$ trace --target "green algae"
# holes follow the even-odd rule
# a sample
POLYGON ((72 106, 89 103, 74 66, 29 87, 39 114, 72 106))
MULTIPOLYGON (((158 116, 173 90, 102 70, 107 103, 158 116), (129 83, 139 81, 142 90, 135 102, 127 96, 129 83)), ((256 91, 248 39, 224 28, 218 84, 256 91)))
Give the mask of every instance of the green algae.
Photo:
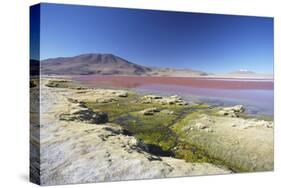
POLYGON ((180 139, 180 135, 174 129, 174 125, 181 120, 188 114, 192 114, 198 110, 205 110, 209 108, 209 106, 204 104, 199 104, 183 106, 172 104, 174 105, 164 104, 166 105, 151 103, 147 104, 143 104, 139 95, 130 93, 129 96, 110 103, 105 103, 87 102, 85 105, 93 109, 108 113, 110 123, 111 122, 120 125, 134 135, 138 139, 150 146, 158 146, 162 151, 167 153, 172 156, 180 159, 184 159, 188 162, 209 162, 214 160, 207 156, 205 152, 188 143, 184 140, 180 139), (148 108, 152 108, 153 107, 161 110, 151 115, 143 115, 141 111, 148 108), (163 113, 163 110, 173 111, 172 114, 163 113))
POLYGON ((108 113, 109 121, 120 125, 135 135, 139 139, 143 141, 147 144, 155 145, 159 146, 162 150, 167 151, 172 149, 176 144, 176 136, 173 132, 169 127, 172 124, 178 119, 181 114, 185 111, 186 107, 174 105, 148 104, 143 104, 139 99, 140 97, 136 95, 129 95, 128 97, 111 103, 103 103, 87 102, 85 105, 93 109, 108 113), (142 114, 141 111, 148 108, 152 108, 153 107, 159 108, 160 112, 158 112, 151 116, 142 114), (173 111, 173 114, 167 114, 160 111, 165 109, 166 109, 173 111))

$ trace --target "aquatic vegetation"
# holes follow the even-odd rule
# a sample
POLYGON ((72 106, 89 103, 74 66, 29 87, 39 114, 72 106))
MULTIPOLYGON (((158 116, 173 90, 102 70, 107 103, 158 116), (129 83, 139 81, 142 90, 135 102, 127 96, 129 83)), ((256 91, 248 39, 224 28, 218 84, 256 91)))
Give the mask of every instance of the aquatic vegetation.
POLYGON ((204 104, 199 104, 183 106, 174 104, 144 103, 141 100, 141 96, 130 92, 129 96, 110 103, 106 103, 86 102, 86 106, 95 110, 106 112, 109 117, 109 121, 114 123, 120 125, 134 135, 138 139, 142 141, 152 148, 150 152, 160 155, 168 156, 172 156, 183 159, 190 162, 206 162, 210 161, 209 157, 202 151, 184 141, 179 141, 179 136, 177 132, 173 130, 173 125, 190 113, 192 114, 195 109, 200 110, 209 108, 209 106, 204 104), (143 115, 142 110, 156 107, 160 111, 149 115, 143 115))
POLYGON ((108 113, 110 122, 113 122, 122 126, 131 132, 139 139, 144 141, 145 143, 159 146, 166 151, 171 149, 175 144, 176 139, 175 135, 171 135, 172 131, 169 129, 169 125, 174 123, 180 114, 185 108, 174 105, 164 105, 144 104, 140 102, 136 101, 136 96, 129 95, 129 97, 125 99, 121 99, 118 101, 106 104, 86 103, 87 106, 96 110, 108 113), (155 107, 156 105, 160 112, 148 116, 141 113, 142 110, 149 108, 155 107), (167 114, 160 111, 168 108, 169 106, 169 110, 175 112, 172 114, 167 114))

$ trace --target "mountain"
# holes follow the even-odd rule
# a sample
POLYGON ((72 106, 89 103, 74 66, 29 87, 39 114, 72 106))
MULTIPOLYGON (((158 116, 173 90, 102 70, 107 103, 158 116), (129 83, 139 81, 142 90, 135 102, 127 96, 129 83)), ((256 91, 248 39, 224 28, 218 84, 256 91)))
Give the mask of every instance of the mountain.
POLYGON ((84 54, 72 57, 64 57, 54 58, 48 59, 41 61, 41 73, 44 74, 67 75, 148 75, 151 70, 150 68, 132 63, 124 59, 114 55, 110 54, 97 54, 94 53, 90 54, 84 54))
POLYGON ((258 74, 252 71, 241 69, 243 70, 240 70, 229 73, 231 75, 235 75, 248 76, 252 76, 250 75, 254 76, 258 74))
POLYGON ((154 76, 187 77, 198 77, 202 76, 215 77, 243 78, 273 78, 273 74, 263 74, 243 69, 225 74, 217 74, 207 73, 202 71, 190 69, 177 69, 173 68, 153 67, 149 67, 136 64, 128 61, 120 57, 116 56, 112 54, 90 53, 91 54, 83 54, 71 57, 62 57, 46 59, 40 62, 36 60, 30 60, 31 68, 31 75, 38 75, 39 65, 40 65, 41 74, 46 75, 118 75, 141 76, 154 76))
POLYGON ((210 75, 204 72, 188 69, 159 68, 155 67, 148 67, 132 63, 120 57, 110 54, 101 54, 94 53, 90 54, 84 54, 72 57, 62 57, 46 59, 41 61, 41 74, 50 75, 119 75, 152 76, 176 76, 180 77, 197 76, 205 76, 210 75))

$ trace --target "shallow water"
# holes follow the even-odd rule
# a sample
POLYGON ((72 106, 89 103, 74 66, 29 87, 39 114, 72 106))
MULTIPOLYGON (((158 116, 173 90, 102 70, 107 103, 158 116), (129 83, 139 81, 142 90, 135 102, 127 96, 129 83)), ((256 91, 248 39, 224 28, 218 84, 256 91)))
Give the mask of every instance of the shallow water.
POLYGON ((273 80, 265 79, 260 79, 216 78, 205 78, 161 77, 147 77, 113 76, 93 76, 84 76, 74 77, 74 79, 90 86, 94 87, 131 89, 137 91, 137 92, 164 95, 172 95, 176 94, 182 96, 186 101, 194 100, 207 103, 213 105, 220 105, 224 106, 241 104, 245 106, 250 114, 260 114, 273 116, 274 104, 274 99, 273 80))
POLYGON ((150 85, 144 85, 140 87, 135 88, 136 91, 145 93, 149 93, 167 95, 174 95, 176 94, 181 96, 187 101, 191 100, 195 100, 204 102, 213 105, 224 106, 241 104, 246 106, 248 113, 254 114, 273 115, 273 90, 251 89, 234 89, 236 90, 228 89, 222 89, 200 88, 196 88, 185 86, 163 85, 158 85, 152 84, 150 85))

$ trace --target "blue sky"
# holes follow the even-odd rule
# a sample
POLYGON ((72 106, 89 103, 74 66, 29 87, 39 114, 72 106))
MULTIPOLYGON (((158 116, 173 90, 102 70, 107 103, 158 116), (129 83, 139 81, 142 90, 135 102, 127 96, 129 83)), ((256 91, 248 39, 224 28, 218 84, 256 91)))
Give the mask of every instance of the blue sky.
POLYGON ((89 6, 79 6, 48 4, 41 4, 41 29, 40 58, 43 59, 55 57, 69 56, 73 56, 85 53, 111 53, 138 64, 149 66, 181 68, 189 68, 216 73, 230 72, 236 70, 245 69, 257 72, 273 73, 273 18, 206 14, 129 9, 95 7, 89 6))

